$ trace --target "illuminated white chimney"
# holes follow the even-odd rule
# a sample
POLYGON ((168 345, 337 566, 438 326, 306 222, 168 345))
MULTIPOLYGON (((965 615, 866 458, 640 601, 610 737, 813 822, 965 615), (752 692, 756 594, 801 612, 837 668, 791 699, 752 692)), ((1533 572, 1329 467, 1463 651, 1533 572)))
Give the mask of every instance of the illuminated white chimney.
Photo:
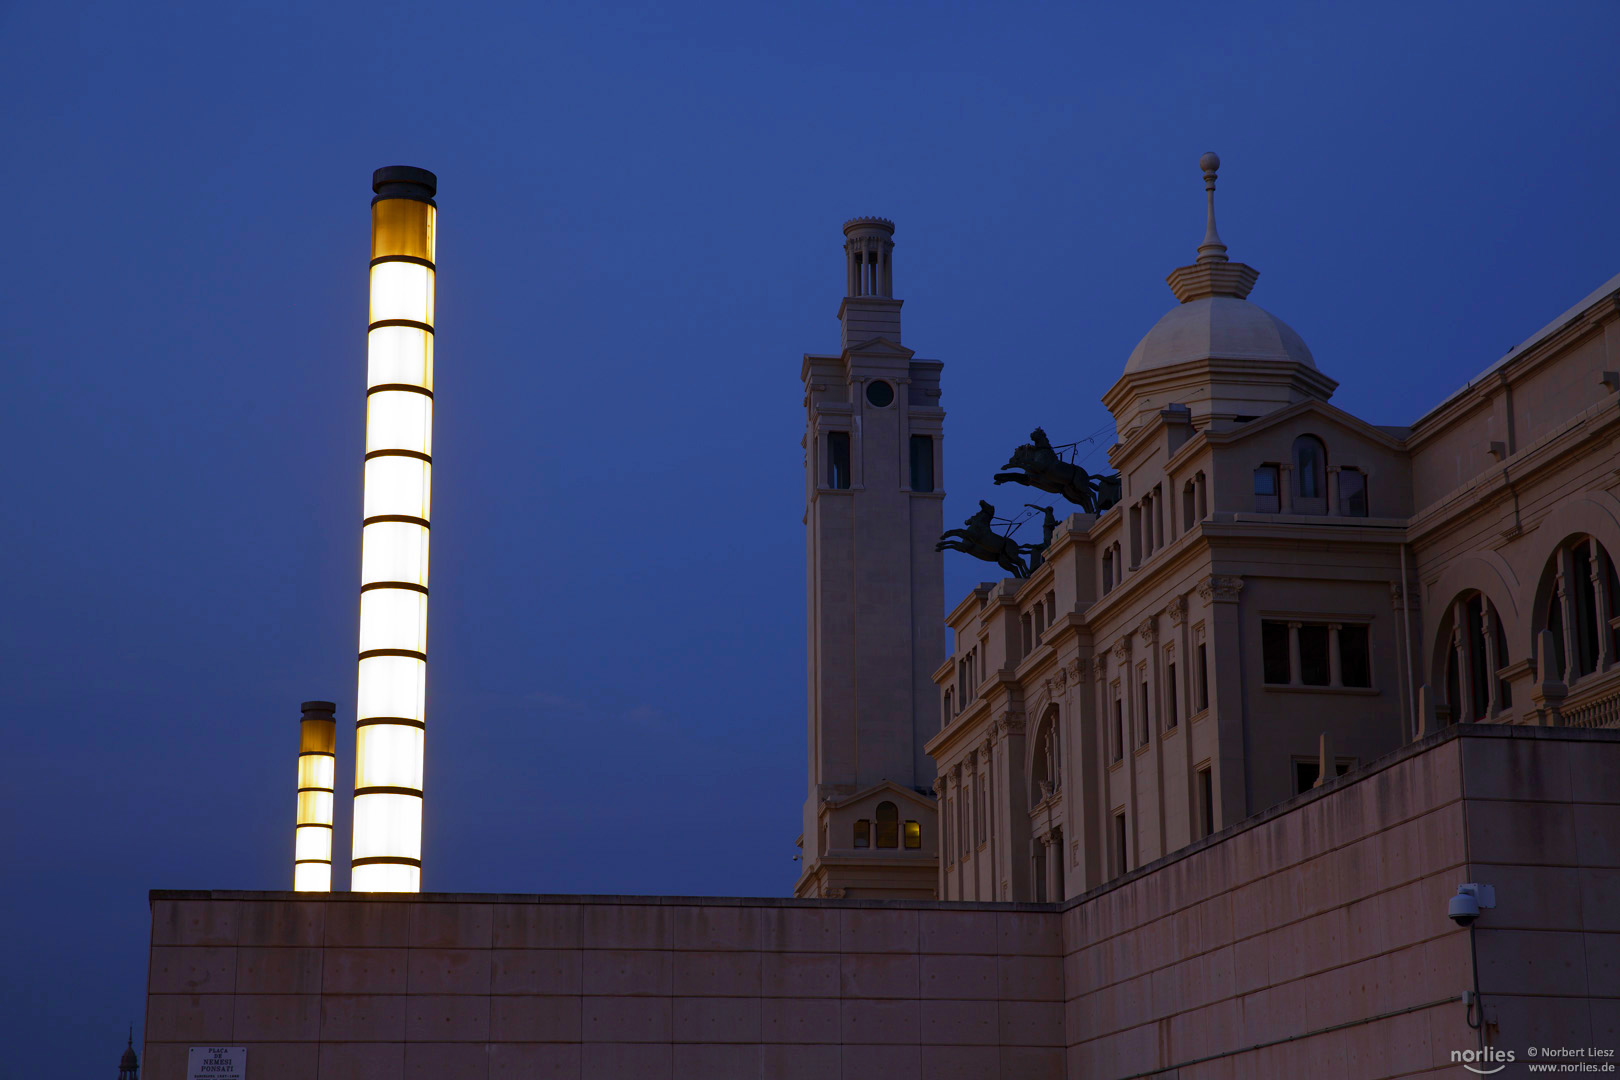
POLYGON ((305 701, 301 707, 293 887, 295 891, 327 892, 331 890, 333 851, 333 829, 335 794, 335 703, 323 701, 305 701))
POLYGON ((351 886, 357 892, 418 892, 420 887, 431 455, 436 175, 416 167, 396 166, 376 170, 373 180, 366 454, 364 480, 356 765, 351 886))

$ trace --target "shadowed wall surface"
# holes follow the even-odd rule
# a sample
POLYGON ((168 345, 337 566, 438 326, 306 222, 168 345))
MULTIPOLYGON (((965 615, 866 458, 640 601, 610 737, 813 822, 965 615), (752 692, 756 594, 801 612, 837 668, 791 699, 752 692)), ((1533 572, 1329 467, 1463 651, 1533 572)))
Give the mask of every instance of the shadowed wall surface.
POLYGON ((287 893, 154 891, 145 1073, 149 1080, 183 1077, 188 1045, 247 1045, 252 1077, 884 1077, 1121 1078, 1150 1073, 1193 1079, 1293 1075, 1357 1078, 1456 1075, 1450 1052, 1476 1046, 1458 998, 1472 984, 1467 934, 1446 919, 1446 901, 1463 880, 1495 884, 1499 903, 1477 925, 1481 986, 1494 1047, 1615 1045, 1620 1012, 1620 734, 1482 725, 1449 729, 1063 905, 439 894, 399 898, 337 893, 312 901, 287 893))

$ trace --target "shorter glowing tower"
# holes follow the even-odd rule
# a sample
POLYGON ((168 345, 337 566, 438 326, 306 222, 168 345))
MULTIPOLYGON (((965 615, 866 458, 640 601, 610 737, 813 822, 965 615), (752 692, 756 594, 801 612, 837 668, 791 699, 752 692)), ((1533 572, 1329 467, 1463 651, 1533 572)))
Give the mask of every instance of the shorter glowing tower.
POLYGON ((335 791, 335 704, 327 701, 305 701, 301 706, 294 872, 294 891, 326 892, 331 890, 335 791))
POLYGON ((364 478, 356 761, 351 887, 358 892, 418 892, 420 887, 425 727, 425 690, 435 282, 436 176, 408 165, 377 169, 373 182, 366 448, 364 478))

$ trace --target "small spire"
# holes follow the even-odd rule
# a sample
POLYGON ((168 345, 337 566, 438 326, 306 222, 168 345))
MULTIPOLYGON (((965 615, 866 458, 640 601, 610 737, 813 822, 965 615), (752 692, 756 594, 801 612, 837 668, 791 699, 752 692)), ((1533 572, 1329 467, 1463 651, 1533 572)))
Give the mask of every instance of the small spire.
POLYGON ((1216 224, 1214 204, 1214 195, 1220 160, 1215 152, 1206 152, 1200 159, 1199 165, 1203 173, 1207 197, 1207 222, 1205 238, 1198 248, 1198 263, 1227 262, 1226 247, 1219 237, 1216 224))

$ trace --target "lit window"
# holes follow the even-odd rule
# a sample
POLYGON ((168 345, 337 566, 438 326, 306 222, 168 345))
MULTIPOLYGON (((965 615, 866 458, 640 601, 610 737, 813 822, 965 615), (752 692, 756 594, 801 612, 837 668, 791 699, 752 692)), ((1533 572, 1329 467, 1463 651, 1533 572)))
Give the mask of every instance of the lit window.
POLYGON ((904 848, 916 850, 921 848, 921 833, 919 821, 907 820, 904 824, 904 848))

